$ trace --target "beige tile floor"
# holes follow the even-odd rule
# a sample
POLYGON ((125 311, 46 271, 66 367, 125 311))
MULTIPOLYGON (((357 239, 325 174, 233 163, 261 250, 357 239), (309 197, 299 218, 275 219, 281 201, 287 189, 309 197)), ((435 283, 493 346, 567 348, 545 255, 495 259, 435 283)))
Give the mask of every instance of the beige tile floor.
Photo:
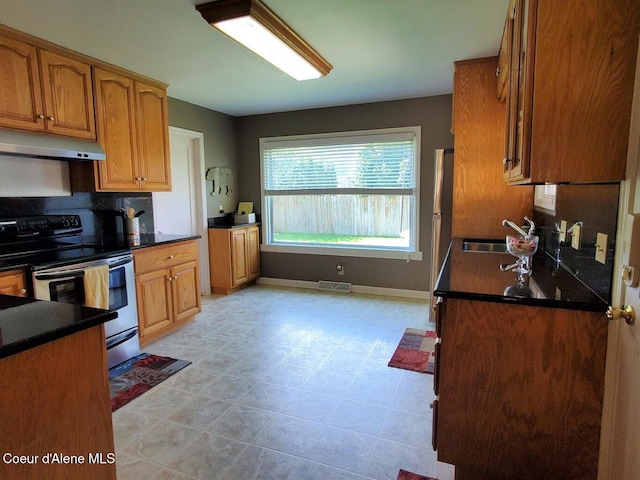
POLYGON ((113 414, 119 480, 184 480, 188 479, 235 480, 272 479, 309 480, 396 480, 399 468, 445 480, 453 479, 452 467, 438 462, 430 445, 431 427, 432 375, 391 368, 386 366, 406 327, 433 328, 428 322, 428 305, 425 301, 368 295, 336 293, 256 285, 229 296, 211 296, 203 299, 203 310, 194 323, 143 348, 145 352, 193 361, 191 365, 113 414))

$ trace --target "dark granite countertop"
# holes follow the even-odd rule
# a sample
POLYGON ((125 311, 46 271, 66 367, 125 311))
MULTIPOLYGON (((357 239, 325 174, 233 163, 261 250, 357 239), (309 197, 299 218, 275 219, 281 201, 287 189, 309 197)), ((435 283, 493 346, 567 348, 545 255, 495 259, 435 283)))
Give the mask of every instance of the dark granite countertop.
POLYGON ((233 212, 229 214, 225 214, 224 216, 208 218, 208 228, 213 229, 227 229, 240 228, 249 226, 254 225, 261 225, 261 219, 259 215, 256 215, 256 222, 244 224, 234 224, 234 217, 233 212))
POLYGON ((107 247, 111 249, 118 249, 118 248, 135 250, 136 249, 150 247, 158 245, 197 239, 202 237, 199 235, 170 234, 152 234, 144 233, 140 235, 140 242, 131 242, 124 236, 113 238, 100 239, 95 237, 83 237, 83 243, 107 247))
POLYGON ((563 265, 555 262, 553 258, 541 249, 533 256, 532 275, 526 279, 526 290, 509 288, 517 284, 516 279, 517 274, 512 271, 501 271, 500 265, 514 263, 516 258, 507 253, 469 252, 463 251, 463 238, 454 238, 451 244, 433 292, 434 296, 506 303, 601 312, 605 312, 608 306, 606 301, 600 297, 572 275, 563 265))
POLYGON ((253 222, 255 223, 241 224, 219 224, 215 225, 209 224, 208 228, 213 229, 230 229, 246 227, 254 225, 260 225, 260 222, 253 222))
MULTIPOLYGON (((117 237, 103 238, 92 236, 83 236, 79 243, 87 246, 86 258, 89 259, 108 253, 116 254, 147 247, 184 241, 198 239, 202 237, 198 235, 163 234, 141 234, 139 242, 131 243, 125 236, 121 235, 117 237), (87 252, 92 251, 91 255, 87 252)), ((41 254, 26 255, 0 260, 0 271, 6 271, 16 269, 24 269, 32 266, 64 261, 64 254, 53 254, 45 252, 41 254)))
POLYGON ((118 317, 116 312, 63 303, 37 300, 5 295, 0 295, 0 359, 104 323, 118 317))

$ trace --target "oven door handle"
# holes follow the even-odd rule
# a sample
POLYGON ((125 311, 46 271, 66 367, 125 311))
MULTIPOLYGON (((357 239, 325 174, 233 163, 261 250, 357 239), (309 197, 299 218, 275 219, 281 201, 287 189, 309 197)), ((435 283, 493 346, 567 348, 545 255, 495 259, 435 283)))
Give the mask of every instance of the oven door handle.
POLYGON ((79 270, 67 270, 63 272, 57 273, 35 273, 34 276, 35 280, 53 280, 64 279, 69 278, 80 277, 84 276, 84 270, 77 269, 79 270))
POLYGON ((137 328, 133 328, 133 329, 121 338, 117 337, 115 339, 111 339, 113 343, 107 342, 106 346, 107 350, 114 348, 123 343, 124 343, 134 337, 138 334, 138 330, 137 328))
POLYGON ((84 269, 101 265, 107 265, 110 270, 127 264, 133 262, 132 257, 130 254, 123 257, 119 257, 95 262, 87 262, 80 265, 79 268, 63 268, 53 269, 49 271, 45 271, 35 272, 34 275, 35 280, 52 280, 84 276, 84 269))

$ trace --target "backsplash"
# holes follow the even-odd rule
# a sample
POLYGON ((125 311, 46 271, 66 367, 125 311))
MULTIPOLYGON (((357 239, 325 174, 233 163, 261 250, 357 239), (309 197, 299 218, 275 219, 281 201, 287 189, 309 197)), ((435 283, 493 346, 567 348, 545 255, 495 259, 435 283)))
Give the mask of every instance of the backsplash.
POLYGON ((535 210, 533 217, 540 239, 540 247, 559 260, 572 274, 606 302, 610 302, 613 273, 613 260, 615 248, 619 194, 620 189, 619 184, 599 184, 595 185, 558 185, 556 191, 555 212, 535 210), (567 229, 578 222, 582 224, 580 247, 577 251, 571 246, 572 234, 567 234, 566 241, 560 243, 558 232, 561 220, 567 221, 567 229), (599 263, 595 258, 597 233, 605 233, 608 237, 608 245, 605 264, 599 263))
POLYGON ((109 193, 97 192, 95 193, 75 193, 71 196, 51 197, 8 197, 0 198, 0 218, 4 219, 25 216, 48 214, 75 214, 80 216, 83 226, 83 235, 94 235, 101 238, 113 238, 123 233, 123 222, 118 213, 119 208, 133 208, 137 211, 146 210, 140 218, 140 225, 141 233, 154 233, 154 225, 152 207, 152 193, 109 193))

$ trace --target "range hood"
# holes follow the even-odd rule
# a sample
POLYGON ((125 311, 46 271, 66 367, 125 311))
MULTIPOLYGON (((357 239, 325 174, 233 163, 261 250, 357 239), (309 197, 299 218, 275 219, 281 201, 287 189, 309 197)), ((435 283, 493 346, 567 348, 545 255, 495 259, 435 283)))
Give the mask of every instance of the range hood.
POLYGON ((93 141, 72 138, 63 136, 12 130, 0 129, 0 155, 21 156, 35 158, 66 160, 105 160, 106 154, 99 144, 93 141))

